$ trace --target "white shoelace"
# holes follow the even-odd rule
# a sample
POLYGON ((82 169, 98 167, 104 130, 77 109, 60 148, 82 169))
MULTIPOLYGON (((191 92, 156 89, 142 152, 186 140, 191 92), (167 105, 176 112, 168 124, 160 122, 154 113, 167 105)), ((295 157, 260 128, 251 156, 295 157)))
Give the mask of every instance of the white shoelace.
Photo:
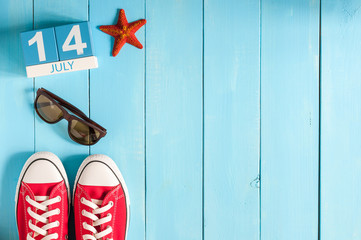
POLYGON ((58 239, 59 235, 55 233, 48 235, 48 230, 52 228, 57 227, 60 225, 59 221, 49 223, 48 218, 52 216, 60 214, 60 209, 56 209, 49 211, 48 206, 61 201, 61 197, 59 196, 50 199, 46 196, 35 196, 35 201, 28 196, 25 197, 26 201, 32 206, 45 212, 41 215, 40 215, 32 211, 30 207, 28 207, 27 211, 33 219, 46 225, 40 228, 34 224, 29 219, 29 227, 34 233, 32 238, 29 233, 27 236, 27 240, 35 240, 34 237, 40 235, 44 236, 41 240, 51 240, 58 239))
MULTIPOLYGON (((100 226, 105 223, 109 222, 112 218, 112 214, 107 214, 107 216, 100 219, 97 215, 98 215, 107 211, 112 207, 113 207, 113 202, 111 201, 106 205, 102 207, 100 207, 103 201, 102 200, 92 199, 89 201, 84 198, 81 198, 81 203, 93 209, 92 213, 89 212, 85 210, 82 210, 82 215, 88 218, 89 218, 93 221, 93 225, 90 225, 85 222, 83 222, 83 228, 92 232, 93 234, 94 235, 87 234, 83 235, 83 240, 98 240, 111 233, 113 229, 109 226, 104 230, 100 232, 97 231, 95 227, 100 226)), ((107 240, 111 240, 113 239, 107 238, 107 240)))

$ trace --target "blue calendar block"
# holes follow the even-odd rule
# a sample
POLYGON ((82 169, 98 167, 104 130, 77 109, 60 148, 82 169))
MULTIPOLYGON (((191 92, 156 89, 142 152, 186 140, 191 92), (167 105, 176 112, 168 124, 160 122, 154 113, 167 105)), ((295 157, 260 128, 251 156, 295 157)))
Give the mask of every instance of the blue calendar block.
POLYGON ((87 22, 81 22, 83 23, 72 24, 56 27, 55 28, 57 43, 58 47, 59 57, 61 61, 71 59, 81 58, 95 55, 94 53, 92 41, 90 24, 87 22))
POLYGON ((49 28, 21 33, 21 39, 26 67, 26 73, 29 78, 56 74, 83 70, 97 68, 98 64, 97 59, 94 55, 90 24, 87 22, 81 22, 81 23, 66 25, 53 28, 49 28))
POLYGON ((58 55, 56 42, 54 28, 48 28, 46 29, 36 30, 28 32, 21 33, 20 37, 22 45, 24 56, 26 66, 36 65, 45 63, 54 62, 59 60, 58 55))

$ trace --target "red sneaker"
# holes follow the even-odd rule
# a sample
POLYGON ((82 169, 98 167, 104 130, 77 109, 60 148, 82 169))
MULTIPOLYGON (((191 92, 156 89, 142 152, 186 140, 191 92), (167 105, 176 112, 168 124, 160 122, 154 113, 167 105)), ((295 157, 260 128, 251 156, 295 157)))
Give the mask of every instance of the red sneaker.
POLYGON ((91 155, 84 160, 78 171, 75 181, 73 201, 74 208, 76 239, 81 240, 125 240, 129 222, 129 201, 128 192, 123 178, 114 161, 107 156, 103 155, 91 155))
POLYGON ((39 152, 32 155, 25 164, 20 175, 17 187, 15 200, 17 224, 19 236, 19 240, 39 240, 68 239, 68 222, 70 195, 68 182, 64 167, 58 157, 52 153, 48 152, 39 152))

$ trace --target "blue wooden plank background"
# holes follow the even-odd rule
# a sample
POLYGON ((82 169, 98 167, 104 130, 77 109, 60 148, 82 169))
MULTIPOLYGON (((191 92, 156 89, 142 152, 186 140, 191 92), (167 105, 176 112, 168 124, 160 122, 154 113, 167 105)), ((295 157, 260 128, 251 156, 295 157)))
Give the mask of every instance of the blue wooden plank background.
POLYGON ((30 103, 33 101, 33 80, 25 78, 25 64, 23 60, 19 36, 19 32, 31 30, 33 27, 33 4, 32 0, 3 1, 0 10, 0 103, 0 116, 1 132, 4 137, 0 138, 0 152, 1 156, 0 165, 0 206, 2 210, 0 212, 0 239, 17 239, 17 232, 15 222, 14 210, 15 206, 14 200, 16 184, 20 171, 28 156, 34 152, 34 113, 30 103))
POLYGON ((360 203, 361 199, 360 185, 361 179, 361 143, 360 139, 361 133, 361 93, 360 69, 361 59, 361 47, 360 43, 361 35, 361 22, 360 1, 351 0, 347 1, 334 0, 322 2, 322 43, 321 47, 322 57, 321 80, 322 90, 321 107, 322 111, 321 118, 321 232, 321 238, 330 240, 341 239, 361 239, 361 207, 360 203))
POLYGON ((146 16, 148 21, 146 28, 146 156, 146 239, 156 240, 161 239, 181 240, 186 239, 192 240, 201 239, 202 235, 202 82, 202 0, 167 1, 157 0, 148 0, 146 4, 146 16))
POLYGON ((311 240, 318 240, 318 176, 319 94, 319 2, 311 0, 291 0, 279 1, 274 0, 270 1, 262 1, 261 60, 261 239, 268 240, 304 239, 311 240))
MULTIPOLYGON (((169 0, 99 1, 0 0, 0 167, 0 239, 9 240, 17 239, 14 211, 14 198, 16 182, 24 162, 34 151, 52 151, 62 159, 72 186, 78 166, 87 155, 98 153, 107 154, 115 160, 123 174, 130 192, 131 214, 128 239, 189 239, 306 240, 361 239, 361 193, 360 189, 361 173, 361 119, 360 115, 361 85, 360 77, 361 49, 361 0, 169 0), (61 25, 81 21, 91 21, 95 52, 99 62, 99 69, 36 78, 27 80, 18 33, 34 29, 61 25), (34 113, 33 102, 38 87, 44 87, 68 100, 107 128, 109 134, 97 144, 91 147, 81 146, 71 141, 67 134, 65 120, 53 126, 45 123, 34 113), (111 56, 112 38, 98 30, 100 25, 115 24, 119 9, 125 9, 129 22, 145 18, 148 23, 135 34, 145 48, 140 50, 126 44, 116 58, 111 56)), ((70 223, 70 239, 74 239, 74 229, 70 223)))
POLYGON ((241 1, 210 0, 205 2, 204 11, 204 239, 259 239, 260 232, 259 223, 259 157, 260 133, 260 2, 251 0, 241 1))

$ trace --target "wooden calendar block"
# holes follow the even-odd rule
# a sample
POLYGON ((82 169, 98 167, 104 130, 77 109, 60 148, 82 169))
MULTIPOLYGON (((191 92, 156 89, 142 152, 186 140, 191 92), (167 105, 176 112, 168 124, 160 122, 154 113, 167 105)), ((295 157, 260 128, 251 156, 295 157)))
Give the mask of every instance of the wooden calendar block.
POLYGON ((89 22, 81 22, 81 23, 65 25, 53 28, 48 28, 21 33, 21 39, 26 67, 26 71, 29 78, 68 72, 90 69, 98 67, 97 59, 94 55, 93 45, 91 35, 91 30, 89 22))
POLYGON ((58 49, 59 55, 60 60, 64 60, 80 58, 86 57, 95 55, 94 54, 93 46, 92 42, 90 24, 87 22, 81 22, 83 23, 72 24, 56 27, 55 28, 58 49))
POLYGON ((58 61, 59 60, 58 55, 56 42, 54 28, 48 28, 44 29, 27 32, 22 33, 20 35, 25 61, 25 65, 28 66, 46 63, 58 61))

